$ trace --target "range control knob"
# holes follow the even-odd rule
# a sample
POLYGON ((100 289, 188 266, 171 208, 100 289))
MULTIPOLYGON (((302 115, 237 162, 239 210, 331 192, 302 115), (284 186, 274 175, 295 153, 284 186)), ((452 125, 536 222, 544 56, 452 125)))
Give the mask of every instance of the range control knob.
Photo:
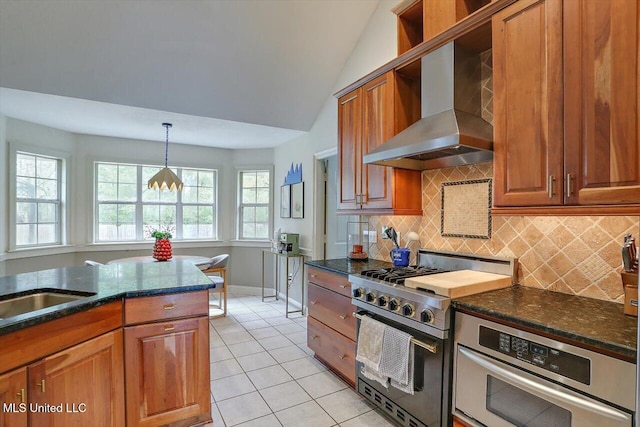
POLYGON ((412 304, 408 303, 407 303, 402 306, 402 314, 405 316, 409 317, 413 317, 415 313, 415 308, 412 304))
POLYGON ((376 302, 376 293, 372 291, 366 294, 365 299, 368 302, 373 303, 375 300, 376 302))
POLYGON ((362 297, 364 294, 364 289, 360 287, 354 290, 353 291, 353 296, 356 298, 362 298, 362 297))
POLYGON ((378 305, 382 307, 386 307, 388 305, 389 301, 389 300, 388 296, 383 295, 379 297, 378 298, 378 305))
POLYGON ((432 311, 428 309, 426 309, 421 312, 421 318, 420 320, 425 323, 433 323, 435 318, 435 317, 432 311))
POLYGON ((388 303, 388 309, 392 311, 396 311, 399 309, 400 305, 398 301, 394 298, 392 298, 388 303))

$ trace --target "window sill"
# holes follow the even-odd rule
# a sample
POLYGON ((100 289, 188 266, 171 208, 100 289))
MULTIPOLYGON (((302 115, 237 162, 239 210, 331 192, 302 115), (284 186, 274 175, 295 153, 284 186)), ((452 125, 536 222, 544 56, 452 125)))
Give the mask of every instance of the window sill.
POLYGON ((256 247, 263 248, 271 246, 271 240, 262 240, 236 239, 231 241, 231 246, 236 247, 256 247))
MULTIPOLYGON (((135 250, 142 249, 148 249, 153 246, 154 241, 152 240, 142 242, 138 241, 130 242, 102 242, 86 244, 83 250, 78 250, 78 252, 86 251, 86 252, 109 251, 135 250)), ((172 248, 190 248, 209 247, 228 246, 228 242, 221 240, 171 240, 172 248)))
POLYGON ((54 246, 22 248, 13 249, 4 254, 4 259, 7 260, 50 255, 65 254, 76 252, 76 247, 72 245, 56 245, 54 246))

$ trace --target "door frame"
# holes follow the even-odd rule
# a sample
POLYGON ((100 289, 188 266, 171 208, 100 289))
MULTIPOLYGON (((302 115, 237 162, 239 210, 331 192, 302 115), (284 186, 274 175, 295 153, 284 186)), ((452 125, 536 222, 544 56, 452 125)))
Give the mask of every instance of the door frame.
POLYGON ((338 154, 337 146, 317 152, 314 155, 314 204, 315 208, 313 211, 313 232, 312 259, 324 259, 325 249, 325 229, 324 231, 326 205, 325 198, 325 191, 324 184, 326 179, 325 177, 324 160, 338 154))

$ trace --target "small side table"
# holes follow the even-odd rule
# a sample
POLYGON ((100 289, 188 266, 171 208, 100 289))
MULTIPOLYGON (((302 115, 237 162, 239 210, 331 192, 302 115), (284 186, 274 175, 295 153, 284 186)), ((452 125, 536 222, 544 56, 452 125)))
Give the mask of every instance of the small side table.
POLYGON ((287 282, 285 294, 286 296, 286 318, 289 314, 299 312, 304 315, 304 254, 296 254, 282 253, 268 249, 262 251, 262 302, 267 298, 272 298, 279 299, 278 295, 280 278, 280 271, 279 262, 280 258, 285 258, 285 275, 287 282), (298 258, 301 266, 301 309, 289 311, 289 288, 290 286, 288 282, 289 272, 289 261, 293 258, 298 258), (265 296, 265 261, 267 254, 273 255, 276 261, 275 272, 275 296, 265 296))

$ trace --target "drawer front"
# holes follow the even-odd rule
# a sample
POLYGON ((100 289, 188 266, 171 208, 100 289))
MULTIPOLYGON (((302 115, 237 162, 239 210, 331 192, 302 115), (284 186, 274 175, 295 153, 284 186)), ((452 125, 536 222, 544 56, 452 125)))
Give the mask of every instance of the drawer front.
POLYGON ((308 282, 315 284, 334 291, 351 298, 351 285, 348 280, 349 277, 338 274, 329 272, 321 269, 310 267, 308 270, 308 282))
POLYGON ((204 290, 191 292, 125 299, 124 309, 125 313, 125 324, 132 324, 150 322, 183 317, 191 317, 203 315, 208 315, 208 291, 204 290))
POLYGON ((317 357, 321 359, 328 365, 344 377, 351 385, 355 384, 355 373, 356 365, 355 361, 356 353, 356 343, 311 317, 308 317, 308 347, 314 351, 317 357))
POLYGON ((313 317, 323 323, 349 338, 355 341, 356 337, 356 318, 351 314, 357 310, 355 306, 351 304, 351 299, 344 296, 311 283, 308 286, 309 298, 309 303, 308 307, 309 311, 309 316, 313 317))

